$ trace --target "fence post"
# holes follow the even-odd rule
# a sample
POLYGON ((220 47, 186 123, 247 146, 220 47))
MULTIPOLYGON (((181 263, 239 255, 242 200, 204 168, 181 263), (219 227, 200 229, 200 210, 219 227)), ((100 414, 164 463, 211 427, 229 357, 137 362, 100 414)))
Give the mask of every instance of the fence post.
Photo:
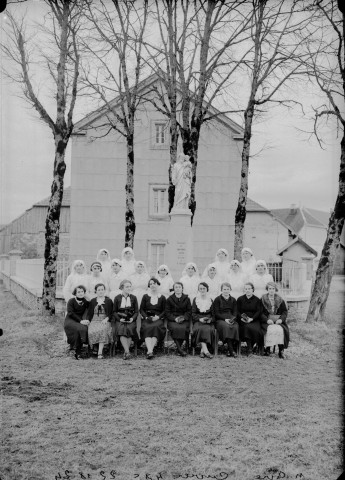
POLYGON ((5 254, 1 254, 0 257, 0 271, 4 271, 5 269, 5 262, 9 259, 9 255, 5 254))
POLYGON ((16 276, 16 271, 17 261, 21 259, 21 257, 23 254, 23 252, 19 250, 13 250, 9 252, 10 262, 10 276, 16 276))

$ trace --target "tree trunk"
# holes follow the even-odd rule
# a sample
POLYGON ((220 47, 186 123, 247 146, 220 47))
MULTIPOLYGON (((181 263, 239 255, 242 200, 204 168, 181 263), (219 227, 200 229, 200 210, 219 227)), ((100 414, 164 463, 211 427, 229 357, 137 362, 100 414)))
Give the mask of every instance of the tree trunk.
POLYGON ((172 97, 173 98, 169 98, 171 107, 170 130, 170 155, 169 178, 168 198, 169 206, 169 214, 174 206, 175 187, 172 182, 172 168, 176 160, 177 155, 178 135, 176 116, 176 98, 172 97))
POLYGON ((126 201, 125 224, 125 246, 128 247, 134 248, 134 240, 136 228, 134 212, 134 133, 127 134, 127 180, 125 189, 126 193, 126 201))
POLYGON ((55 138, 55 148, 54 175, 51 190, 51 195, 46 219, 45 246, 44 259, 45 257, 43 284, 42 302, 44 311, 51 315, 55 314, 56 282, 56 278, 59 238, 61 205, 63 196, 64 176, 66 170, 65 157, 65 153, 67 145, 67 141, 63 140, 60 135, 55 138))
POLYGON ((192 213, 191 220, 191 224, 192 226, 196 209, 196 178, 198 155, 198 148, 199 144, 200 132, 202 121, 200 118, 195 118, 193 114, 191 120, 191 125, 190 144, 191 150, 189 154, 192 165, 192 174, 191 191, 191 195, 189 203, 189 207, 192 213))
POLYGON ((243 232, 246 215, 246 209, 248 185, 248 174, 250 151, 250 145, 252 133, 252 126, 254 111, 254 103, 251 99, 244 114, 245 121, 244 136, 242 155, 241 180, 238 203, 235 215, 235 226, 234 249, 234 258, 241 262, 241 253, 243 246, 243 232))
POLYGON ((338 194, 336 201, 334 210, 330 217, 329 222, 326 240, 322 252, 318 267, 316 272, 316 276, 309 307, 306 322, 310 322, 322 320, 326 306, 326 304, 329 294, 333 270, 334 262, 339 244, 344 223, 345 201, 345 134, 341 142, 341 155, 338 194))

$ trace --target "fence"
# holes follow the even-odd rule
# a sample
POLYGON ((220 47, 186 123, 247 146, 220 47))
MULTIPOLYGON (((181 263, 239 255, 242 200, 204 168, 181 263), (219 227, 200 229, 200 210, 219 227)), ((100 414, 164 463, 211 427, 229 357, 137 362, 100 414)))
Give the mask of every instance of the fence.
POLYGON ((299 295, 303 294, 307 290, 306 273, 306 265, 302 263, 293 260, 289 260, 285 259, 283 263, 275 263, 267 264, 269 273, 273 276, 274 281, 277 283, 280 291, 284 296, 293 295, 299 295))

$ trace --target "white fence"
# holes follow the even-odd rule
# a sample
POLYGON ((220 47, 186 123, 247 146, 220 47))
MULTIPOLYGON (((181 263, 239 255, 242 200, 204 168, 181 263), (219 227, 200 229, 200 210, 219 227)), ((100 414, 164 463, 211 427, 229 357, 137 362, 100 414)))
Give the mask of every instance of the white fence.
POLYGON ((302 295, 307 293, 310 286, 307 281, 307 269, 306 264, 291 260, 284 260, 283 264, 268 264, 268 269, 274 280, 278 285, 281 294, 285 296, 294 295, 302 295))

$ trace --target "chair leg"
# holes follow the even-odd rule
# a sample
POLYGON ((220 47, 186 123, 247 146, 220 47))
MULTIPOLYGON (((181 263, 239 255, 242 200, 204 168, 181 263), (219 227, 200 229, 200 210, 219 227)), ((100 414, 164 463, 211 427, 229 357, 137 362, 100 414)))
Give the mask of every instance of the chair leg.
POLYGON ((276 346, 274 344, 273 349, 273 355, 275 352, 276 346))
POLYGON ((217 330, 215 330, 214 337, 214 356, 217 356, 218 354, 218 341, 219 339, 217 330))

